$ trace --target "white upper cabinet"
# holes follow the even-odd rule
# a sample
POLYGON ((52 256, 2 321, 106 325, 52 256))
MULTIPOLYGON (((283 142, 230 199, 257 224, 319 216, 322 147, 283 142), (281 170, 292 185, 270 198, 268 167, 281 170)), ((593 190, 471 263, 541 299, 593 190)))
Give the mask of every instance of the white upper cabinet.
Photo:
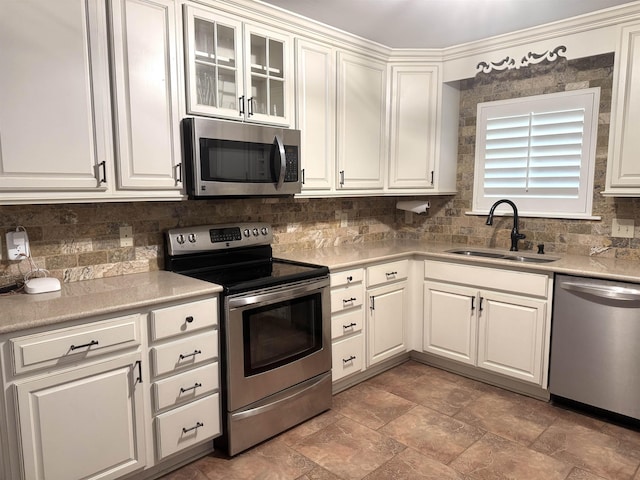
POLYGON ((301 130, 301 154, 303 173, 303 192, 330 191, 334 185, 336 156, 335 147, 335 120, 336 116, 335 99, 335 50, 328 46, 305 40, 296 39, 296 82, 297 128, 301 130))
POLYGON ((638 156, 640 149, 640 137, 637 133, 637 129, 640 122, 640 22, 621 27, 616 53, 616 60, 614 70, 614 82, 612 96, 612 104, 606 184, 604 195, 640 197, 640 163, 638 156))
POLYGON ((176 7, 175 0, 113 0, 111 4, 111 31, 113 62, 114 105, 118 189, 180 190, 182 186, 180 167, 181 158, 179 126, 180 122, 179 107, 176 7))
POLYGON ((384 184, 383 173, 386 162, 385 148, 387 111, 386 104, 386 64, 366 57, 346 52, 338 52, 337 117, 337 155, 338 173, 337 186, 338 190, 353 190, 366 189, 382 191, 384 184))
POLYGON ((292 42, 290 37, 268 29, 250 24, 208 8, 186 5, 184 10, 185 20, 186 73, 188 113, 288 126, 291 122, 291 116, 293 96, 292 71, 292 42))
POLYGON ((60 3, 47 0, 0 2, 0 104, 0 199, 5 200, 4 191, 105 191, 110 181, 111 144, 106 23, 106 13, 101 0, 68 0, 60 3))
POLYGON ((436 143, 436 122, 438 95, 438 68, 434 66, 406 66, 392 65, 391 70, 390 154, 389 163, 389 189, 413 188, 434 189, 436 143))

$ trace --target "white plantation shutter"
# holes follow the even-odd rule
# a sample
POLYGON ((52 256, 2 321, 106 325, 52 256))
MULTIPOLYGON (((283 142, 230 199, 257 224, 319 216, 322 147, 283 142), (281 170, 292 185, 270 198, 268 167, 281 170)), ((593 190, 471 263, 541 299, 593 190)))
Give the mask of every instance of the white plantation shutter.
POLYGON ((515 202, 521 214, 533 216, 565 216, 573 218, 591 216, 599 94, 599 88, 479 104, 476 140, 476 163, 474 193, 474 212, 482 213, 487 211, 495 201, 505 197, 515 202))

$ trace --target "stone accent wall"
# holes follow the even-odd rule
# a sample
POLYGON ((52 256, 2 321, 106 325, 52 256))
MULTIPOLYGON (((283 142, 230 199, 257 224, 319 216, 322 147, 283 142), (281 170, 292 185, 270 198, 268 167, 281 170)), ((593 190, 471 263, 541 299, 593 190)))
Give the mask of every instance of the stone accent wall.
MULTIPOLYGON (((278 251, 315 248, 344 244, 380 241, 394 237, 396 225, 396 198, 374 197, 370 198, 311 199, 274 198, 264 199, 237 199, 173 202, 149 202, 0 206, 0 232, 3 240, 6 232, 21 224, 26 228, 29 236, 33 260, 39 267, 48 269, 52 275, 66 282, 163 269, 164 243, 163 232, 171 228, 194 225, 248 221, 263 221, 271 224, 275 235, 274 249, 278 251), (134 234, 134 247, 121 248, 119 244, 119 227, 126 224, 132 225, 134 234)), ((0 286, 12 283, 30 270, 28 261, 10 262, 6 260, 6 245, 2 241, 3 258, 0 262, 0 286)))
POLYGON ((611 104, 612 78, 614 54, 605 54, 582 59, 572 60, 561 59, 552 63, 548 62, 517 70, 480 74, 473 78, 461 82, 459 151, 457 174, 458 195, 452 198, 441 197, 433 200, 430 217, 420 219, 420 225, 402 225, 398 235, 405 238, 462 243, 475 246, 509 248, 512 217, 496 218, 493 226, 485 226, 485 217, 466 215, 471 209, 475 158, 475 140, 477 103, 594 87, 601 87, 593 203, 593 214, 602 217, 601 221, 534 218, 521 218, 520 229, 527 237, 521 244, 525 250, 535 250, 538 243, 545 243, 545 251, 597 256, 640 259, 640 198, 608 198, 601 195, 605 183, 611 104), (613 217, 634 219, 637 227, 635 239, 610 237, 613 217))
POLYGON ((609 129, 613 62, 613 53, 584 59, 541 64, 518 70, 482 74, 461 82, 459 153, 457 176, 458 195, 454 196, 429 197, 432 207, 428 216, 411 215, 411 223, 405 223, 405 213, 395 209, 396 197, 379 197, 324 199, 257 199, 168 202, 149 202, 0 206, 0 229, 3 258, 0 262, 0 286, 12 283, 29 270, 28 262, 10 262, 6 260, 5 232, 21 224, 27 229, 31 242, 33 262, 65 282, 142 272, 163 268, 163 231, 173 227, 215 223, 246 221, 264 221, 272 224, 275 236, 274 248, 277 252, 355 243, 366 243, 397 238, 466 244, 475 246, 508 248, 512 220, 508 217, 496 218, 493 226, 486 226, 484 217, 465 215, 471 208, 474 163, 476 106, 480 102, 599 86, 601 91, 593 213, 602 217, 601 221, 525 218, 521 219, 521 231, 528 236, 522 243, 523 249, 532 250, 539 243, 544 243, 547 251, 640 260, 640 198, 605 198, 599 194, 604 188, 609 129), (637 226, 635 238, 626 239, 610 237, 613 217, 634 219, 637 226), (134 232, 134 248, 119 247, 119 226, 131 224, 134 232))

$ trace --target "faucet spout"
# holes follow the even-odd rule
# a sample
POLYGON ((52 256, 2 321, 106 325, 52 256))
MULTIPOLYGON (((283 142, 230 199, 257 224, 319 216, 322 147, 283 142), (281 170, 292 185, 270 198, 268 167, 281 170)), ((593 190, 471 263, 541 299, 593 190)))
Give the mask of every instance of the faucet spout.
POLYGON ((502 199, 495 202, 490 209, 489 214, 486 221, 486 225, 493 225, 493 218, 496 207, 501 204, 505 203, 511 206, 513 210, 513 227, 511 233, 511 244, 510 251, 518 251, 518 240, 526 238, 524 234, 519 233, 519 220, 518 211, 515 203, 507 199, 502 199))

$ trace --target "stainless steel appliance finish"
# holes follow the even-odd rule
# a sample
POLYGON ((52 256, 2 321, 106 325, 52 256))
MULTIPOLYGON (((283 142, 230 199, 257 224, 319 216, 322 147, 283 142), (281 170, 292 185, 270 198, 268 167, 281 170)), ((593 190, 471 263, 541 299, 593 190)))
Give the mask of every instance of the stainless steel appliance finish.
POLYGON ((331 353, 329 281, 327 267, 272 258, 271 242, 272 238, 271 227, 264 223, 241 224, 209 225, 175 229, 167 232, 165 265, 168 270, 220 284, 224 289, 221 301, 222 369, 223 435, 215 442, 232 456, 331 407, 331 353))
POLYGON ((560 397, 635 419, 640 419, 640 285, 588 278, 557 275, 555 284, 550 367, 550 392, 553 396, 560 397))
POLYGON ((300 158, 300 131, 289 129, 196 117, 184 119, 182 123, 183 135, 183 151, 187 191, 192 198, 201 198, 221 196, 283 196, 301 193, 302 177, 300 158))

